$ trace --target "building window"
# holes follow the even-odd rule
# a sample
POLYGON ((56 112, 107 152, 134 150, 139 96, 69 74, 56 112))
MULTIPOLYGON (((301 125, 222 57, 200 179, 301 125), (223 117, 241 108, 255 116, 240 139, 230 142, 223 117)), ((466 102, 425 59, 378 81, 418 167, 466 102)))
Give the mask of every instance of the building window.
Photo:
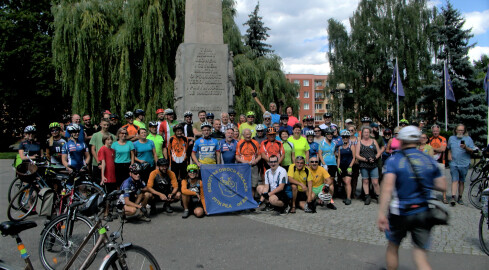
POLYGON ((303 86, 309 86, 309 80, 304 80, 303 82, 303 86))
POLYGON ((322 81, 315 81, 315 86, 318 87, 322 86, 323 85, 322 81))
POLYGON ((309 93, 310 92, 306 91, 304 93, 304 98, 309 98, 309 93))
POLYGON ((324 118, 320 115, 315 115, 315 121, 322 121, 323 119, 324 118))
POLYGON ((305 103, 303 107, 304 109, 305 110, 309 110, 309 104, 307 103, 306 104, 305 103))
POLYGON ((330 104, 326 104, 326 110, 330 110, 330 106, 331 108, 330 104))
POLYGON ((315 109, 317 110, 321 110, 323 108, 323 104, 315 104, 315 109))
POLYGON ((329 87, 329 83, 330 82, 326 81, 326 87, 329 87))
POLYGON ((321 98, 322 100, 324 98, 324 94, 321 92, 315 92, 315 98, 317 99, 321 98))
POLYGON ((300 80, 294 80, 294 84, 299 85, 300 85, 300 80))
POLYGON ((300 98, 300 92, 298 90, 296 98, 300 98))

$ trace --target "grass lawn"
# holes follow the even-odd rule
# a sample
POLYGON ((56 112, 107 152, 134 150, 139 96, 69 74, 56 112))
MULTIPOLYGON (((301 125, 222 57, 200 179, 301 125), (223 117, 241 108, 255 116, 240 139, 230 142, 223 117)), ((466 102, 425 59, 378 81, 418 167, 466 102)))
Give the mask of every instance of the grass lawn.
POLYGON ((0 159, 14 159, 17 153, 18 152, 0 152, 0 159))

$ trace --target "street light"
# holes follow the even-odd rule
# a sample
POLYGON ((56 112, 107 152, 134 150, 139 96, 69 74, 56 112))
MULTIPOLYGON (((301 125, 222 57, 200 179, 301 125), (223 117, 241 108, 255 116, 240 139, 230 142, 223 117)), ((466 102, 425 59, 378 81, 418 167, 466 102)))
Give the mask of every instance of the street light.
POLYGON ((341 124, 342 130, 344 127, 344 117, 343 112, 344 108, 343 107, 343 103, 344 93, 348 92, 352 94, 352 90, 350 89, 346 89, 346 85, 343 83, 338 83, 336 89, 332 89, 330 92, 334 95, 334 94, 338 94, 340 101, 340 112, 341 124))

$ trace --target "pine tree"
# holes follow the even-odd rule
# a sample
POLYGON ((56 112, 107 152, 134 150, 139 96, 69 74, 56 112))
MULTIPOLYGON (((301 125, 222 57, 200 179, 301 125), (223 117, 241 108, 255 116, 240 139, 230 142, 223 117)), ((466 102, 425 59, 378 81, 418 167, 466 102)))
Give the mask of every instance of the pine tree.
POLYGON ((259 7, 259 3, 257 3, 253 12, 249 16, 248 14, 249 20, 243 24, 249 27, 246 31, 245 38, 245 44, 250 47, 253 52, 254 52, 256 56, 263 56, 274 51, 270 49, 271 45, 264 43, 270 35, 266 32, 272 29, 268 28, 270 27, 265 27, 261 16, 258 15, 259 7))

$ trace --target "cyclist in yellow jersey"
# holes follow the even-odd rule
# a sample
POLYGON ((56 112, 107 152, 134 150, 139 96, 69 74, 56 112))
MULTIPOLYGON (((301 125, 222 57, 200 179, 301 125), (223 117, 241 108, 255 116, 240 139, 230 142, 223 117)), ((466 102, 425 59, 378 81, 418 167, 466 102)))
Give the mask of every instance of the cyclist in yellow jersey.
POLYGON ((323 202, 319 197, 320 192, 328 193, 332 198, 334 190, 333 179, 327 171, 326 169, 319 165, 319 161, 317 157, 310 157, 310 165, 309 169, 313 179, 312 182, 312 188, 311 192, 312 192, 311 196, 315 199, 319 198, 319 205, 326 205, 330 209, 336 210, 337 209, 334 204, 333 200, 331 198, 330 202, 323 202))
POLYGON ((309 213, 315 213, 307 206, 312 204, 313 200, 312 193, 312 181, 313 179, 309 169, 305 165, 305 160, 303 156, 297 156, 295 159, 295 164, 290 165, 288 171, 288 179, 292 187, 292 205, 289 213, 295 213, 296 206, 309 213))

